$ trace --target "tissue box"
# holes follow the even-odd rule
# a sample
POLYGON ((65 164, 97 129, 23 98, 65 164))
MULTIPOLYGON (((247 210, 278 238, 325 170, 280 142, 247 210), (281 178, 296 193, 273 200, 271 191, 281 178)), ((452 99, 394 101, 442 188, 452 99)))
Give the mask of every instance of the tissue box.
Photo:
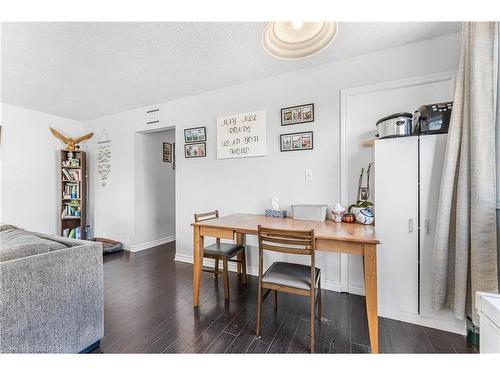
POLYGON ((266 209, 265 212, 265 216, 267 217, 286 218, 287 216, 287 211, 285 210, 280 210, 266 209))

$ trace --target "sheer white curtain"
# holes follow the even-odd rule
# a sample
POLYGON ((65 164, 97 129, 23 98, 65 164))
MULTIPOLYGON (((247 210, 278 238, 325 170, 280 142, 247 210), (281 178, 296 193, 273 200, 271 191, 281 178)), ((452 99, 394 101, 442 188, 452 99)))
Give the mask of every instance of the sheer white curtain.
POLYGON ((476 291, 498 293, 498 280, 496 210, 496 175, 495 126, 498 60, 498 23, 468 22, 462 25, 462 48, 454 98, 454 102, 447 144, 446 156, 441 185, 436 238, 433 254, 433 306, 437 309, 452 309, 458 319, 462 319, 468 314, 477 325, 477 315, 473 306, 476 291))

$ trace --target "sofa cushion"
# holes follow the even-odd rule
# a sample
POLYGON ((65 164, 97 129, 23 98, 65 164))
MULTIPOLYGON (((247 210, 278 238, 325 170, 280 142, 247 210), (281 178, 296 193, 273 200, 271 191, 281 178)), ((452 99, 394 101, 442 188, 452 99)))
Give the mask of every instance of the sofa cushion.
POLYGON ((12 225, 6 224, 2 224, 4 223, 0 224, 0 232, 5 230, 14 229, 18 229, 18 228, 12 225))
POLYGON ((23 258, 25 257, 63 249, 69 247, 64 244, 48 239, 40 237, 34 233, 23 230, 12 226, 3 225, 0 229, 0 262, 23 258))

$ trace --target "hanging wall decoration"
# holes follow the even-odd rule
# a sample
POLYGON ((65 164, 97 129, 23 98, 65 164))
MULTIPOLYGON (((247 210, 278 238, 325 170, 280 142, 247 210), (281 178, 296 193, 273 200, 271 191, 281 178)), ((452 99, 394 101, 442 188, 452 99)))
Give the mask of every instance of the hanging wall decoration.
POLYGON ((206 155, 206 143, 202 142, 200 143, 196 143, 186 144, 184 145, 185 151, 185 158, 192 158, 205 157, 206 155))
POLYGON ((309 150, 313 149, 313 131, 308 132, 281 134, 280 137, 280 152, 291 151, 309 150))
POLYGON ((217 159, 249 157, 262 156, 267 155, 266 146, 266 111, 257 111, 253 112, 222 117, 217 118, 217 159))
POLYGON ((195 127, 197 128, 193 128, 185 129, 184 131, 185 143, 204 142, 206 142, 206 127, 195 127))
POLYGON ((171 163, 172 161, 172 144, 167 142, 163 142, 163 162, 171 163))
POLYGON ((56 130, 51 127, 49 127, 50 130, 53 135, 60 140, 66 145, 66 151, 72 151, 79 150, 80 148, 79 143, 89 139, 93 136, 93 132, 89 133, 75 139, 71 137, 66 137, 56 130))
POLYGON ((106 130, 107 129, 103 129, 100 139, 97 143, 98 144, 97 159, 97 172, 100 176, 101 182, 101 186, 106 186, 111 169, 111 141, 106 130))
POLYGON ((303 123, 314 122, 314 103, 300 105, 298 106, 285 108, 281 109, 281 125, 283 126, 303 123))

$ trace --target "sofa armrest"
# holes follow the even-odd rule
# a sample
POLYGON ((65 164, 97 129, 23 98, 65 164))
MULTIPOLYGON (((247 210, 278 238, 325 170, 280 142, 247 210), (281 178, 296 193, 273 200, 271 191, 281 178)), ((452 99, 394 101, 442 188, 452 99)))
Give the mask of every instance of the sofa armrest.
POLYGON ((29 352, 33 353, 42 352, 77 353, 102 338, 104 333, 103 276, 102 244, 88 242, 81 245, 59 250, 0 263, 0 352, 29 352))

